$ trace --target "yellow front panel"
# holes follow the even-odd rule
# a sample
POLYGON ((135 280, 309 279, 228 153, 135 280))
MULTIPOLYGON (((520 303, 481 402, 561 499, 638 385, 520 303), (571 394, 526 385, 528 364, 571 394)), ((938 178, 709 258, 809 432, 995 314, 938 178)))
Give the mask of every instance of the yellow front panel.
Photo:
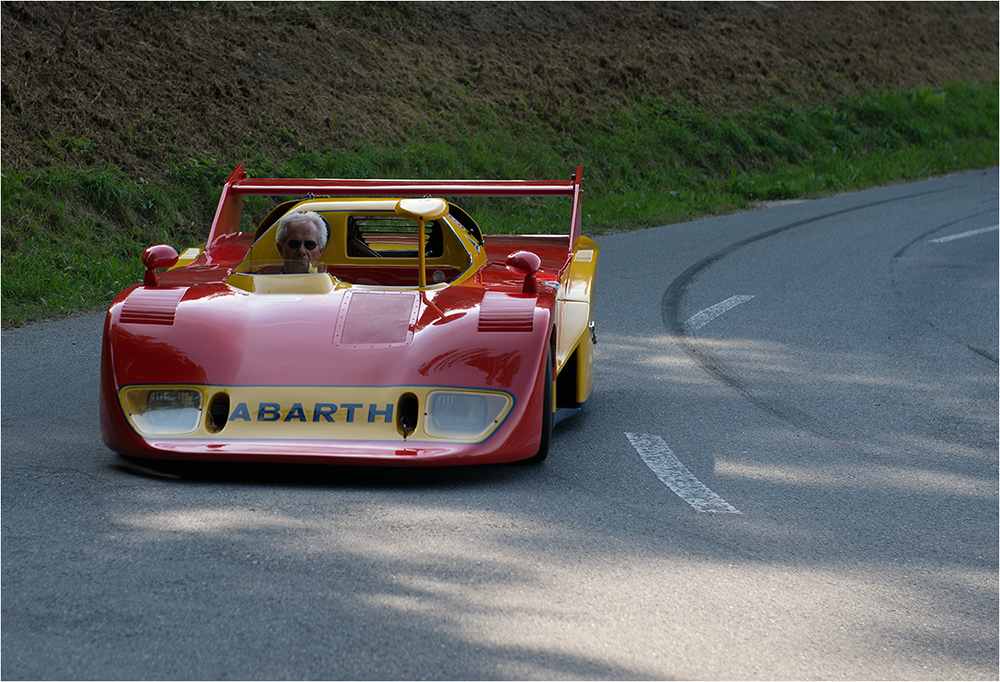
MULTIPOLYGON (((122 389, 120 396, 122 407, 136 431, 147 437, 182 439, 320 440, 403 441, 399 418, 404 399, 416 401, 409 438, 427 441, 460 441, 486 439, 506 418, 514 404, 510 394, 503 391, 475 391, 423 386, 359 387, 213 386, 130 386, 122 389), (444 435, 430 436, 425 428, 429 398, 434 392, 457 396, 480 395, 494 401, 495 409, 487 425, 473 433, 451 437, 444 435), (186 426, 175 434, 159 429, 154 432, 144 431, 143 425, 150 422, 133 416, 147 410, 136 402, 148 393, 160 394, 172 391, 187 394, 197 392, 201 399, 183 403, 186 410, 195 402, 200 403, 201 417, 193 431, 186 426), (227 398, 228 405, 223 424, 213 424, 210 416, 211 406, 219 401, 224 405, 227 398)), ((178 421, 167 418, 160 422, 178 421)))

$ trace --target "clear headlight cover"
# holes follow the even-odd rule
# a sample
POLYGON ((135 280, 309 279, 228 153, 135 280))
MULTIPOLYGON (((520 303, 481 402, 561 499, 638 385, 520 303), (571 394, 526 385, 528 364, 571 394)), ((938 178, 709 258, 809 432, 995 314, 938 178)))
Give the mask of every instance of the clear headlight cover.
POLYGON ((195 431, 200 423, 202 407, 202 396, 199 390, 184 388, 126 388, 122 394, 122 402, 129 417, 137 429, 144 434, 153 435, 185 434, 195 431))
POLYGON ((486 437, 505 417, 511 405, 511 400, 508 394, 466 391, 432 391, 427 398, 427 417, 424 424, 424 429, 428 435, 434 437, 469 440, 477 440, 486 437))

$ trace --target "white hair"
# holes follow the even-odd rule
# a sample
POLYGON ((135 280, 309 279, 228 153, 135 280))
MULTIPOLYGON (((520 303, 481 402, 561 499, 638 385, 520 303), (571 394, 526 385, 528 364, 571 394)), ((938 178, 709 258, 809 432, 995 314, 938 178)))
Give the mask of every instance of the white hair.
POLYGON ((285 214, 279 221, 276 233, 276 241, 281 244, 285 243, 288 225, 294 222, 305 221, 313 223, 316 228, 318 244, 320 249, 325 248, 328 240, 328 226, 326 220, 319 214, 313 211, 294 211, 285 214))

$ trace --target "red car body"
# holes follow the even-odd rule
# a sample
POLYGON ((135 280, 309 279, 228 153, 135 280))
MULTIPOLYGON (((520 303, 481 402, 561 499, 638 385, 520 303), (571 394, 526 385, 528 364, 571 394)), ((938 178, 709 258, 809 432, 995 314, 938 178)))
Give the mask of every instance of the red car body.
POLYGON ((580 233, 580 169, 568 182, 248 179, 240 166, 227 179, 207 242, 178 256, 170 246, 153 246, 142 255, 147 271, 144 282, 125 289, 111 303, 105 320, 100 381, 101 432, 109 448, 128 457, 175 460, 314 462, 377 465, 446 465, 544 459, 553 423, 581 409, 591 391, 593 331, 591 299, 599 247, 580 233), (466 212, 445 200, 407 199, 434 196, 567 197, 571 205, 567 236, 484 235, 466 212), (266 268, 275 256, 273 242, 277 218, 289 210, 316 210, 328 223, 329 240, 317 273, 284 276, 266 268), (301 197, 278 205, 253 232, 240 230, 243 196, 301 197), (433 205, 447 208, 435 216, 417 220, 414 209, 433 205), (364 253, 350 246, 360 235, 364 253))

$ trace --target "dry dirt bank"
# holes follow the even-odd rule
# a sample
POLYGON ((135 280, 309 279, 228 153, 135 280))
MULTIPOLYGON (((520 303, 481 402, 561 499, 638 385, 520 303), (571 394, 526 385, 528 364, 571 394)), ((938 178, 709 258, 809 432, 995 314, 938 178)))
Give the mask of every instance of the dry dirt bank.
POLYGON ((131 172, 156 173, 167 154, 200 155, 228 163, 241 143, 279 157, 311 143, 336 146, 357 138, 402 138, 409 121, 453 127, 470 101, 477 101, 507 117, 537 116, 559 129, 569 112, 583 112, 631 97, 640 90, 658 94, 677 94, 705 107, 738 106, 776 96, 800 103, 820 102, 868 88, 939 86, 951 79, 991 80, 998 74, 998 3, 414 3, 180 3, 2 2, 2 145, 4 169, 32 170, 50 166, 116 164, 131 172))

